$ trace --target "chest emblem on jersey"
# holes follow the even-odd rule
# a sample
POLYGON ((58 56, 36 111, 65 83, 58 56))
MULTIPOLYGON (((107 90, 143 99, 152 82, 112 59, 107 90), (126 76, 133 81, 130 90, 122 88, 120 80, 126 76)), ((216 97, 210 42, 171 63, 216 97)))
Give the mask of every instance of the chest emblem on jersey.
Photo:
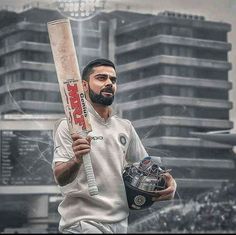
POLYGON ((119 142, 124 146, 125 146, 127 142, 127 138, 124 134, 120 133, 122 134, 119 134, 119 142))

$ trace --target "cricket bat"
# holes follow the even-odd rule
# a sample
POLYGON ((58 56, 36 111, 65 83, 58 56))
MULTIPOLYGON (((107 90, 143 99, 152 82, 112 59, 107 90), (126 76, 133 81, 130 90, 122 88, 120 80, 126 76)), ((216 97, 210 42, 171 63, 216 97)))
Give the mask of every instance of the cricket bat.
MULTIPOLYGON (((82 80, 80 74, 74 42, 70 23, 69 19, 62 19, 53 21, 47 23, 50 42, 60 89, 63 105, 65 112, 69 128, 70 134, 78 133, 85 138, 91 130, 92 131, 91 125, 89 119, 89 114, 86 107, 85 96, 82 84, 82 80)), ((98 190, 95 179, 90 156, 91 155, 87 154, 83 156, 83 161, 84 167, 86 174, 88 185, 89 194, 93 196, 98 194, 98 190)))

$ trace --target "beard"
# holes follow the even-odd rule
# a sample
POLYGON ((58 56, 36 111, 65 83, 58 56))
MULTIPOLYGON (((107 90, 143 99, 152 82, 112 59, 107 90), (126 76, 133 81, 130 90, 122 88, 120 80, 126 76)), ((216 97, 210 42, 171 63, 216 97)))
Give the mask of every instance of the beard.
POLYGON ((89 96, 92 102, 95 103, 100 104, 106 106, 108 106, 112 104, 114 100, 114 91, 113 93, 112 88, 105 88, 101 90, 99 94, 95 93, 89 86, 89 96), (102 92, 112 92, 113 96, 109 97, 106 97, 102 95, 102 92))

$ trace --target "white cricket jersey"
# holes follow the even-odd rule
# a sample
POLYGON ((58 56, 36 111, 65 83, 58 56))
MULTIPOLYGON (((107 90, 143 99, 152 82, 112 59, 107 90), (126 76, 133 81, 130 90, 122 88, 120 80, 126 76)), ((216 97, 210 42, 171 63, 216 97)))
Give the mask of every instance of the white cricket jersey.
MULTIPOLYGON (((64 197, 58 208, 61 218, 59 226, 60 231, 67 227, 77 223, 81 220, 91 220, 108 223, 117 222, 127 218, 129 210, 127 203, 126 195, 122 175, 124 167, 128 162, 134 162, 139 161, 148 155, 141 142, 135 130, 130 121, 118 117, 118 116, 111 114, 109 118, 105 121, 93 108, 87 101, 89 114, 92 127, 92 132, 88 133, 92 137, 90 154, 96 182, 98 186, 99 194, 95 196, 89 196, 86 175, 82 164, 74 181, 64 186, 60 187, 61 192, 64 197)), ((54 134, 54 149, 53 168, 55 163, 60 161, 65 162, 71 159, 74 155, 72 148, 72 140, 69 131, 66 119, 63 119, 55 125, 54 134)))

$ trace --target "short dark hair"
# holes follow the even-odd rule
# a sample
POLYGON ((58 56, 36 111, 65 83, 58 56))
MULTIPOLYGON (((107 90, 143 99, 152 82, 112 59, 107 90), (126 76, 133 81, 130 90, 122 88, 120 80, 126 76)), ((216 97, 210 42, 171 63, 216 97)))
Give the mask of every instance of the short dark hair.
POLYGON ((88 80, 89 76, 91 73, 94 67, 103 66, 108 66, 112 67, 116 70, 115 66, 113 62, 107 59, 102 58, 98 58, 98 59, 93 60, 88 63, 84 68, 82 74, 82 79, 84 80, 88 80))

